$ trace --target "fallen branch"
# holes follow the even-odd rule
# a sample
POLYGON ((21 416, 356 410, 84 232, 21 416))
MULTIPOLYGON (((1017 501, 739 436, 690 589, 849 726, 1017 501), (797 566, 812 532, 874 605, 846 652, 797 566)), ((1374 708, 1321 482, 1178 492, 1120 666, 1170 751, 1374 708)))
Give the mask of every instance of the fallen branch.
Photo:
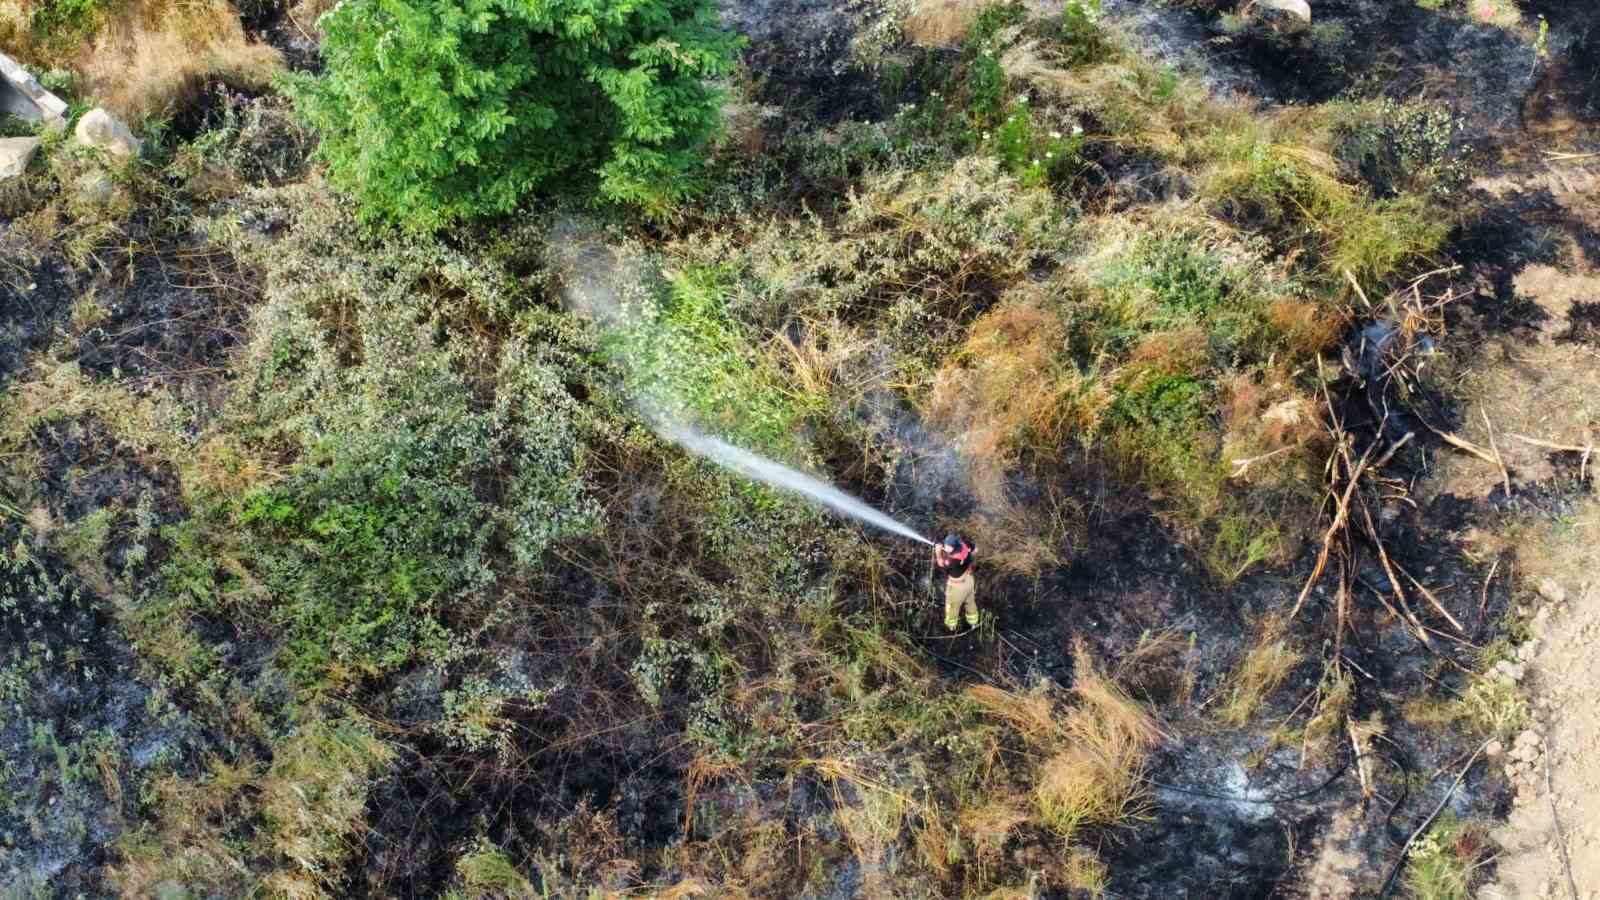
POLYGON ((1552 821, 1565 872, 1571 900, 1579 900, 1579 894, 1573 874, 1567 844, 1567 840, 1557 810, 1551 770, 1550 758, 1553 752, 1552 748, 1547 745, 1543 754, 1543 766, 1546 785, 1547 798, 1552 816, 1552 821))
POLYGON ((1343 273, 1366 307, 1370 309, 1373 305, 1354 276, 1348 268, 1344 268, 1343 273))
POLYGON ((1370 798, 1373 793, 1368 770, 1367 758, 1370 754, 1358 735, 1354 722, 1347 722, 1347 730, 1352 746, 1356 761, 1355 766, 1363 797, 1370 798))
POLYGON ((1572 153, 1546 150, 1542 151, 1548 161, 1569 161, 1600 157, 1600 153, 1593 152, 1585 153, 1572 153))
POLYGON ((1399 569, 1407 578, 1430 603, 1457 631, 1466 637, 1467 633, 1459 621, 1450 613, 1430 590, 1403 568, 1399 569))
POLYGON ((1376 442, 1368 448, 1351 474, 1342 496, 1339 497, 1334 518, 1324 535, 1321 548, 1312 572, 1305 584, 1285 624, 1293 621, 1325 569, 1334 538, 1345 526, 1348 520, 1349 507, 1352 496, 1359 485, 1360 477, 1377 445, 1376 442))
POLYGON ((1595 447, 1592 442, 1582 447, 1558 444, 1512 433, 1507 436, 1531 445, 1562 452, 1582 453, 1580 468, 1580 480, 1587 480, 1587 466, 1590 456, 1594 453, 1595 447))
POLYGON ((1406 860, 1412 844, 1429 829, 1449 800, 1490 742, 1486 740, 1474 753, 1434 809, 1422 823, 1410 836, 1401 847, 1399 854, 1389 871, 1378 894, 1380 900, 1391 893, 1395 880, 1406 860))
POLYGON ((1495 442, 1493 426, 1489 419, 1485 410, 1479 409, 1487 431, 1491 450, 1494 455, 1495 462, 1501 470, 1506 498, 1511 498, 1511 485, 1509 479, 1509 473, 1495 442))
POLYGON ((1243 460, 1235 460, 1231 463, 1235 468, 1229 477, 1236 480, 1246 475, 1250 466, 1255 463, 1267 460, 1282 454, 1296 449, 1298 445, 1289 445, 1270 452, 1243 460))
POLYGON ((1349 582, 1348 573, 1349 566, 1347 560, 1341 556, 1340 563, 1340 576, 1337 597, 1337 622, 1335 644, 1333 656, 1336 661, 1342 657, 1342 647, 1348 619, 1349 582))
POLYGON ((1448 444, 1472 455, 1497 467, 1501 473, 1507 496, 1510 496, 1509 473, 1497 452, 1492 453, 1450 432, 1442 431, 1425 422, 1423 424, 1448 444))
POLYGON ((1403 611, 1405 621, 1412 626, 1419 640, 1431 650, 1434 642, 1428 637, 1428 631, 1417 618, 1407 602, 1404 591, 1397 576, 1395 568, 1390 560, 1365 504, 1361 508, 1368 532, 1378 553, 1379 559, 1395 597, 1403 611))
POLYGON ((1500 559, 1496 557, 1487 576, 1483 585, 1477 619, 1474 631, 1474 635, 1481 629, 1489 597, 1489 589, 1497 570, 1500 559))

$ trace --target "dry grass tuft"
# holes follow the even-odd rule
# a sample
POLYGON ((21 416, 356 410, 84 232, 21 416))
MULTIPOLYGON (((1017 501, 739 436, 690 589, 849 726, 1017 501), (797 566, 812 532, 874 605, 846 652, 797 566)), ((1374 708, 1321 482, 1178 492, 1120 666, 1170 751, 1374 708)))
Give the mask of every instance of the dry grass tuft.
POLYGON ((281 54, 271 46, 247 41, 236 9, 224 0, 192 0, 179 4, 146 0, 130 4, 119 18, 105 24, 77 58, 76 68, 83 74, 87 91, 106 107, 130 122, 169 115, 194 100, 207 81, 220 79, 233 84, 262 88, 282 69, 281 54))
POLYGON ((1074 427, 1081 427, 1111 402, 1103 384, 1088 390, 1076 372, 1062 368, 1060 351, 1065 342, 1065 328, 1059 316, 1046 308, 1043 298, 1031 287, 1009 297, 974 322, 962 347, 935 375, 936 391, 928 409, 929 418, 949 434, 956 435, 970 464, 975 492, 985 506, 996 509, 1005 507, 1004 474, 1026 450, 1055 455, 1074 427))
POLYGON ((307 724, 277 749, 271 768, 259 784, 261 810, 271 828, 271 846, 292 864, 278 869, 268 880, 278 891, 295 896, 321 897, 324 889, 334 887, 326 879, 337 876, 340 864, 353 848, 349 836, 362 825, 369 781, 393 759, 394 750, 359 724, 316 722, 307 724))
POLYGON ((1292 671, 1303 660, 1303 654, 1292 646, 1277 620, 1269 620, 1262 629, 1262 634, 1234 674, 1226 703, 1219 709, 1218 714, 1223 721, 1236 725, 1243 725, 1251 718, 1264 700, 1277 690, 1292 671))
POLYGON ((985 711, 1011 725, 1043 759, 1033 780, 1032 800, 1037 824, 1069 839, 1081 827, 1088 825, 1114 826, 1142 816, 1148 806, 1142 777, 1148 753, 1164 736, 1156 720, 1097 667, 1082 641, 1074 646, 1078 667, 1070 697, 1077 702, 1060 710, 1047 684, 1023 694, 987 685, 970 687, 966 695, 985 711))
POLYGON ((986 684, 968 688, 966 696, 989 714, 1007 723, 1031 744, 1044 747, 1052 747, 1061 741, 1064 735, 1055 713, 1054 702, 1043 685, 1025 694, 986 684))
POLYGON ((903 25, 906 38, 915 45, 926 48, 939 48, 952 46, 964 39, 975 22, 984 4, 975 0, 918 0, 903 25))
POLYGON ((963 812, 960 818, 961 827, 971 840, 978 857, 991 863, 997 862, 1002 858, 1004 845, 1016 828, 1028 821, 1028 816, 1018 799, 1008 797, 991 800, 983 805, 963 812))
POLYGON ((1088 892, 1091 897, 1098 898, 1104 895, 1109 878, 1109 868, 1094 852, 1081 848, 1071 848, 1062 866, 1063 881, 1068 886, 1076 890, 1088 892))
POLYGON ((1143 816, 1147 801, 1142 779, 1147 754, 1163 736, 1154 718, 1096 666, 1081 640, 1074 648, 1078 666, 1072 693, 1080 702, 1065 719, 1066 746, 1045 762, 1035 789, 1035 802, 1043 825, 1067 837, 1084 824, 1113 825, 1143 816))

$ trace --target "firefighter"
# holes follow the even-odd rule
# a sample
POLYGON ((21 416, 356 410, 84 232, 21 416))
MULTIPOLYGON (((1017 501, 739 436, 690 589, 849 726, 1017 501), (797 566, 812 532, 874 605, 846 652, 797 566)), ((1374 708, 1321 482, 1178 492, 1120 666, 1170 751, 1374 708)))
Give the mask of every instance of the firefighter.
POLYGON ((973 629, 979 624, 979 612, 975 600, 975 575, 973 571, 973 557, 976 547, 952 532, 934 547, 934 564, 946 574, 945 611, 944 623, 948 631, 954 632, 958 625, 958 613, 964 613, 966 624, 973 629))

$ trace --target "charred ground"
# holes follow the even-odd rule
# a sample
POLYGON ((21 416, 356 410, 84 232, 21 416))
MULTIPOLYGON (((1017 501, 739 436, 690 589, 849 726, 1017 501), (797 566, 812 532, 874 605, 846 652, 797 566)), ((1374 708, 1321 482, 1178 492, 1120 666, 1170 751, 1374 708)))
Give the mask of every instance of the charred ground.
MULTIPOLYGON (((310 140, 271 93, 212 85, 171 118, 154 162, 118 173, 111 201, 89 208, 73 198, 88 161, 58 147, 6 196, 0 372, 8 391, 0 501, 4 532, 4 874, 19 894, 561 895, 956 896, 1282 896, 1377 893, 1408 839, 1484 739, 1511 736, 1526 714, 1514 689, 1482 673, 1513 655, 1528 586, 1466 536, 1529 515, 1558 516, 1592 491, 1569 452, 1551 454, 1552 478, 1505 470, 1512 492, 1418 492, 1473 425, 1447 377, 1487 339, 1531 340, 1551 314, 1516 288, 1524 268, 1597 252, 1592 223, 1537 177, 1538 139, 1595 123, 1594 16, 1562 4, 1524 4, 1521 28, 1406 3, 1319 2, 1316 26, 1222 16, 1219 6, 1109 3, 1098 29, 993 6, 953 46, 921 47, 888 10, 840 11, 743 4, 728 19, 753 38, 713 196, 675 223, 642 225, 545 205, 441 240, 366 234, 306 166, 310 140), (604 233, 640 281, 715 351, 704 374, 671 372, 740 441, 820 470, 926 530, 962 526, 984 547, 984 629, 952 639, 940 632, 920 549, 889 544, 682 457, 633 415, 628 366, 566 308, 562 243, 575 227, 604 233), (1338 457, 1386 457, 1351 479, 1373 518, 1349 531, 1291 623, 1338 502, 1338 457), (1065 783, 1114 810, 1064 816, 1065 783), (983 403, 928 401, 931 385, 955 385, 983 403), (1090 733, 1120 764, 1071 755, 1090 733), (1391 564, 1426 584, 1444 609, 1435 612, 1391 564), (1380 228, 1400 249, 1364 246, 1360 229, 1380 228), (1417 610, 1415 628, 1393 610, 1400 589, 1417 610), (1550 21, 1542 58, 1529 21, 1550 21)), ((1487 826, 1510 805, 1506 781, 1480 765, 1451 794, 1452 844, 1428 861, 1483 881, 1487 826)), ((313 69, 305 12, 255 4, 243 23, 313 69)), ((1594 341, 1593 302, 1578 302, 1559 341, 1594 341)))

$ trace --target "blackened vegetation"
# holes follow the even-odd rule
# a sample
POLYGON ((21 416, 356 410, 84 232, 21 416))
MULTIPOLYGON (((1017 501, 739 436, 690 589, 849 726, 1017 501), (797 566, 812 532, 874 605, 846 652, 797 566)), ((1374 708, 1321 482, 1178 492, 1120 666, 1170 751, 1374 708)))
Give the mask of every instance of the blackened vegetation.
POLYGON ((1503 29, 1412 4, 1366 0, 1318 0, 1312 26, 1263 10, 1230 20, 1237 6, 1212 0, 1190 0, 1186 3, 1196 20, 1188 29, 1206 29, 1213 44, 1206 49, 1213 64, 1232 70, 1259 99, 1286 104, 1322 103, 1348 95, 1414 97, 1423 83, 1430 94, 1472 114, 1476 126, 1499 129, 1515 125, 1519 102, 1535 79, 1533 50, 1503 29))
POLYGON ((189 401, 214 411, 220 405, 228 352, 243 341, 245 321, 256 295, 256 277, 225 252, 197 241, 185 241, 135 258, 124 270, 109 274, 112 287, 101 291, 103 316, 79 333, 77 361, 83 368, 99 376, 124 380, 140 387, 162 386, 189 401))
MULTIPOLYGON (((56 254, 34 254, 23 248, 8 234, 0 234, 0 359, 0 387, 7 385, 26 363, 29 354, 46 346, 54 335, 54 329, 66 319, 72 298, 70 273, 63 260, 56 254)), ((2 223, 0 227, 9 228, 9 223, 2 223)))
POLYGON ((1600 347, 1600 298, 1594 301, 1574 303, 1568 314, 1569 325, 1565 331, 1558 336, 1557 340, 1583 343, 1600 347))
POLYGON ((8 850, 0 866, 0 880, 23 896, 97 894, 104 886, 102 867, 114 861, 111 842, 128 826, 143 773, 169 762, 195 741, 186 720, 135 677, 136 657, 103 600, 90 591, 57 556, 43 551, 18 525, 0 521, 0 540, 8 550, 0 559, 0 697, 7 710, 0 718, 0 838, 8 850))
POLYGON ((1591 121, 1600 116, 1600 8, 1588 3, 1569 3, 1562 0, 1528 0, 1523 5, 1529 14, 1545 19, 1550 25, 1550 49, 1553 61, 1550 77, 1541 88, 1547 88, 1558 96, 1541 98, 1537 94, 1529 99, 1536 105, 1543 99, 1568 108, 1577 116, 1591 121))
POLYGON ((880 111, 881 95, 872 78, 862 78, 845 58, 858 26, 848 6, 806 3, 795 0, 764 0, 730 5, 725 12, 725 22, 751 39, 742 61, 752 72, 773 74, 758 83, 757 100, 827 123, 854 116, 872 117, 880 111))

